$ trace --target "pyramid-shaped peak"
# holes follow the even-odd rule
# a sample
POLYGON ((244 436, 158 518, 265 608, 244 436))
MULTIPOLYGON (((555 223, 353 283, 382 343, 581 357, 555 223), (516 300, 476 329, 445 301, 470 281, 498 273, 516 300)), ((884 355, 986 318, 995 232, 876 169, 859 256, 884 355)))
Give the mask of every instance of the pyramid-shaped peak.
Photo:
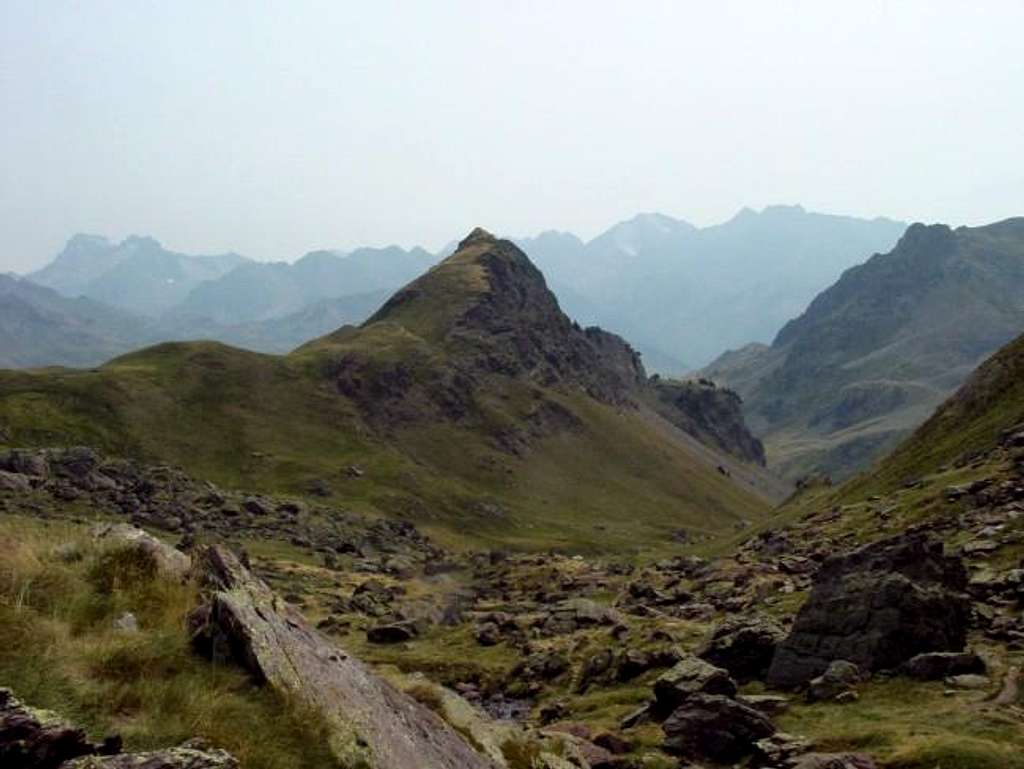
POLYGON ((493 234, 481 227, 476 227, 460 242, 458 248, 461 249, 474 244, 481 243, 492 243, 498 240, 493 234))

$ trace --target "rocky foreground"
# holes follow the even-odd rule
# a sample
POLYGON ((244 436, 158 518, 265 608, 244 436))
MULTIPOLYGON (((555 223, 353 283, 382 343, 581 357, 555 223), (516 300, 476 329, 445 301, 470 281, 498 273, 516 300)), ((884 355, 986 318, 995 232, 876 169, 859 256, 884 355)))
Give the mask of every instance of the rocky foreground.
MULTIPOLYGON (((754 533, 729 556, 707 560, 680 543, 678 555, 647 564, 567 555, 447 551, 406 523, 370 520, 311 502, 227 492, 173 470, 103 457, 88 449, 9 452, 0 456, 2 507, 7 514, 52 520, 130 522, 96 529, 99 534, 151 552, 169 579, 198 579, 205 601, 189 617, 196 652, 244 667, 259 681, 326 718, 341 765, 370 756, 371 765, 453 767, 530 766, 603 768, 750 762, 750 766, 852 769, 875 767, 878 755, 838 736, 840 719, 891 691, 915 692, 921 710, 945 708, 959 717, 1005 724, 1019 718, 1021 623, 1024 486, 1020 450, 1010 439, 971 469, 976 478, 955 486, 927 477, 901 494, 842 507, 809 510, 800 520, 754 533), (924 503, 943 512, 907 522, 924 503), (833 714, 824 726, 815 712, 833 714)), ((30 755, 34 742, 5 725, 0 756, 30 755)), ((126 755, 103 756, 113 743, 80 753, 98 766, 135 766, 126 755)), ((230 766, 231 758, 212 753, 217 763, 151 763, 146 767, 230 766)), ((175 749, 198 762, 195 746, 175 749)))

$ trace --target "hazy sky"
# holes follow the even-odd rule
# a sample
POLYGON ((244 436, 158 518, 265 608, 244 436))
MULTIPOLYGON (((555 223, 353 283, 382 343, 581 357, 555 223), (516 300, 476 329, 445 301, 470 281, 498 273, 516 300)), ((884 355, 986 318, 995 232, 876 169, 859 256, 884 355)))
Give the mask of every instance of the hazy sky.
POLYGON ((101 1, 0 0, 0 271, 40 267, 77 230, 109 235, 150 234, 176 250, 207 253, 233 250, 261 259, 292 259, 313 248, 395 243, 437 248, 479 224, 506 235, 565 228, 587 237, 639 211, 659 211, 703 225, 726 219, 741 207, 787 202, 836 213, 975 224, 1024 213, 1024 2, 744 2, 413 2, 101 1))

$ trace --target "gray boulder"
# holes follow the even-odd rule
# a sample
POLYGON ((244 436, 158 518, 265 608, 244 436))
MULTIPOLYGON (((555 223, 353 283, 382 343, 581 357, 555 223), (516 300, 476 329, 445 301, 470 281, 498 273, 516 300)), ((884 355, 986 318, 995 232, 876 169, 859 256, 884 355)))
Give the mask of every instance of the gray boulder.
POLYGON ((984 660, 972 651, 963 652, 934 652, 917 655, 909 660, 902 666, 901 671, 907 676, 920 680, 941 680, 952 676, 973 674, 982 675, 986 673, 986 666, 984 660))
POLYGON ((662 726, 665 737, 663 747, 668 753, 698 760, 707 760, 719 763, 734 763, 753 751, 757 742, 775 733, 775 727, 765 715, 727 696, 712 694, 695 694, 690 697, 672 713, 662 726))
POLYGON ((693 696, 700 694, 721 695, 732 698, 737 692, 736 684, 726 671, 692 655, 686 655, 673 667, 656 680, 654 686, 655 703, 654 710, 660 713, 669 713, 693 696))
POLYGON ((439 769, 495 769, 492 761, 473 750, 465 740, 430 709, 396 689, 311 627, 297 610, 280 600, 265 583, 253 575, 229 550, 216 546, 204 549, 197 556, 197 571, 207 592, 208 603, 189 618, 196 648, 207 655, 235 660, 281 696, 323 718, 331 749, 341 765, 367 765, 382 769, 417 769, 427 766, 439 769))
POLYGON ((861 679, 860 669, 854 664, 845 660, 837 660, 830 663, 822 675, 811 680, 807 692, 807 699, 812 702, 834 700, 841 695, 851 690, 861 679))
POLYGON ((843 659, 851 661, 865 671, 894 670, 919 653, 963 650, 972 606, 964 591, 967 585, 967 573, 959 558, 944 555, 942 544, 916 532, 882 540, 845 555, 830 557, 815 575, 812 592, 796 618, 791 633, 777 648, 766 678, 771 687, 796 687, 823 673, 831 661, 843 659))

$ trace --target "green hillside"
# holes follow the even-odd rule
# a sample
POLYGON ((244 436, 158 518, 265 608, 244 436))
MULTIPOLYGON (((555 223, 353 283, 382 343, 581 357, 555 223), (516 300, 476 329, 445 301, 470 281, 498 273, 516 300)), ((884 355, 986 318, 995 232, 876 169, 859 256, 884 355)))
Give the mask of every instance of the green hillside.
MULTIPOLYGON (((360 329, 345 328, 283 357, 257 354, 209 342, 164 344, 121 357, 93 370, 8 371, 0 373, 0 443, 7 445, 92 445, 107 452, 173 463, 195 475, 232 488, 325 495, 337 504, 360 512, 408 518, 450 541, 503 542, 524 547, 618 548, 663 546, 680 526, 711 534, 731 529, 742 518, 757 519, 769 511, 767 496, 738 479, 758 470, 741 468, 734 479, 716 471, 716 464, 743 465, 721 454, 695 452, 690 444, 651 424, 657 417, 641 405, 645 378, 636 356, 620 339, 596 330, 582 331, 562 315, 539 273, 513 245, 491 238, 472 243, 398 294, 360 329)), ((763 489, 776 489, 765 477, 763 489)))

